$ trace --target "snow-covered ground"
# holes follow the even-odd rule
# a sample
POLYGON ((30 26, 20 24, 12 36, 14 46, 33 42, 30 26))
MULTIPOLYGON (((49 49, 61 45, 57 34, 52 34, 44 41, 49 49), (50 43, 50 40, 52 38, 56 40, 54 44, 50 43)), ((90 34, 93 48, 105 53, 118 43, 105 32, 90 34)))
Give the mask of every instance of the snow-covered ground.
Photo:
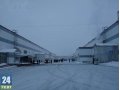
POLYGON ((111 67, 100 65, 86 65, 74 64, 72 65, 47 65, 35 66, 17 67, 4 69, 0 70, 0 73, 4 74, 7 73, 12 75, 13 90, 118 90, 118 78, 119 80, 118 71, 118 67, 111 67))
POLYGON ((6 63, 1 63, 0 66, 8 65, 6 63))
POLYGON ((119 62, 115 61, 110 61, 112 62, 103 63, 99 64, 101 65, 114 67, 119 67, 119 62))

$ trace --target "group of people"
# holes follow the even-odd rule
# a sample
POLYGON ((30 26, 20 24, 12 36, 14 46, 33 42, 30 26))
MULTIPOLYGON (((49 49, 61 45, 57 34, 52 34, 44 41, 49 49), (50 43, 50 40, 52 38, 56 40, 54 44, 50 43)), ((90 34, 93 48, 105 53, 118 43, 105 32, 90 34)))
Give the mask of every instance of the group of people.
POLYGON ((66 61, 71 62, 75 61, 75 59, 71 58, 73 59, 66 59, 62 58, 60 59, 55 59, 53 60, 45 59, 45 63, 62 63, 66 61))

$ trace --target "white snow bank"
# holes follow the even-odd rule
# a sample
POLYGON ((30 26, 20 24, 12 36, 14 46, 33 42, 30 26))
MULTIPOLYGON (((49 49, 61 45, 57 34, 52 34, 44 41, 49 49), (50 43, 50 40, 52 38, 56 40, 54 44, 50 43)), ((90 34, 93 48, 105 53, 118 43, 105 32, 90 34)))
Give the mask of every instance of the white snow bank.
POLYGON ((8 65, 6 63, 1 63, 0 66, 8 65))
POLYGON ((115 67, 119 67, 119 62, 115 61, 110 61, 112 62, 102 63, 100 65, 110 66, 115 67))
POLYGON ((7 53, 7 52, 12 53, 13 53, 17 50, 15 49, 3 49, 1 50, 0 51, 0 52, 7 53))

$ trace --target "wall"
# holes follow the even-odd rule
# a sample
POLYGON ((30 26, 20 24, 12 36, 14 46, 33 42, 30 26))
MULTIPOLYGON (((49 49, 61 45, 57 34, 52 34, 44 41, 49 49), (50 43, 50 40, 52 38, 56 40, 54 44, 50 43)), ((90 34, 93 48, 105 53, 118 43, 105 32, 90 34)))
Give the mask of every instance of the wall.
MULTIPOLYGON (((5 49, 11 49, 15 48, 20 51, 20 55, 29 55, 27 54, 32 55, 37 53, 38 54, 42 53, 46 54, 50 54, 50 52, 52 56, 53 54, 52 53, 36 44, 25 38, 10 30, 0 25, 0 50, 5 49)), ((14 60, 14 55, 8 55, 10 54, 6 55, 9 56, 8 61, 16 62, 15 61, 17 60, 14 60)))
MULTIPOLYGON (((109 51, 113 51, 117 54, 112 54, 115 55, 113 56, 118 55, 118 50, 119 52, 118 48, 116 49, 114 48, 113 50, 112 46, 108 47, 102 47, 104 46, 94 49, 86 49, 91 47, 96 48, 94 47, 98 44, 110 44, 117 45, 118 47, 119 43, 119 21, 116 21, 116 22, 112 24, 112 25, 107 28, 96 37, 94 38, 82 47, 77 48, 74 54, 74 57, 77 57, 78 60, 85 60, 85 55, 86 57, 86 59, 93 60, 89 57, 86 56, 91 55, 93 55, 94 52, 94 56, 98 56, 95 58, 98 58, 102 61, 100 62, 104 62, 104 60, 109 61, 110 58, 108 58, 110 54, 110 53, 108 54, 109 51), (97 53, 97 54, 95 53, 96 51, 97 53), (104 53, 108 52, 107 53, 107 54, 104 53)), ((118 56, 115 57, 118 59, 118 56)), ((114 60, 116 61, 115 58, 114 60)))
POLYGON ((103 38, 103 43, 110 43, 119 44, 118 37, 119 39, 119 22, 118 21, 113 24, 107 29, 101 33, 101 38, 103 38))
POLYGON ((0 49, 7 48, 13 48, 14 46, 14 41, 16 37, 16 47, 18 47, 24 55, 24 50, 25 50, 29 53, 42 53, 40 52, 45 53, 51 53, 45 49, 44 49, 41 47, 32 42, 17 34, 16 34, 13 32, 7 29, 2 26, 0 26, 0 45, 3 47, 0 47, 0 49))
POLYGON ((94 49, 95 53, 94 54, 95 58, 97 58, 99 62, 103 62, 114 61, 118 61, 119 53, 118 55, 119 50, 118 52, 118 46, 116 45, 112 46, 95 46, 94 49))
POLYGON ((93 63, 90 61, 92 61, 94 53, 93 47, 79 47, 75 53, 76 60, 80 62, 81 63, 85 62, 86 64, 86 62, 93 63))
POLYGON ((119 21, 117 21, 114 23, 103 31, 104 32, 101 32, 99 36, 96 37, 90 41, 86 44, 85 43, 84 47, 89 47, 93 46, 97 43, 113 43, 118 45, 119 43, 119 21))

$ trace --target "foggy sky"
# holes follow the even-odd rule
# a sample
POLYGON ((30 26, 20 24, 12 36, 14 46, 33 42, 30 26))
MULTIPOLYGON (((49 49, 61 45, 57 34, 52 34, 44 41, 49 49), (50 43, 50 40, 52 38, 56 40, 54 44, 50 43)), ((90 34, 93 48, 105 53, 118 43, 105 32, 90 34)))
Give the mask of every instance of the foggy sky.
POLYGON ((82 46, 92 39, 93 38, 102 31, 102 27, 111 25, 113 23, 117 20, 118 2, 118 0, 0 0, 0 24, 12 30, 17 30, 19 34, 32 41, 41 46, 58 55, 70 55, 74 53, 77 47, 82 46))

